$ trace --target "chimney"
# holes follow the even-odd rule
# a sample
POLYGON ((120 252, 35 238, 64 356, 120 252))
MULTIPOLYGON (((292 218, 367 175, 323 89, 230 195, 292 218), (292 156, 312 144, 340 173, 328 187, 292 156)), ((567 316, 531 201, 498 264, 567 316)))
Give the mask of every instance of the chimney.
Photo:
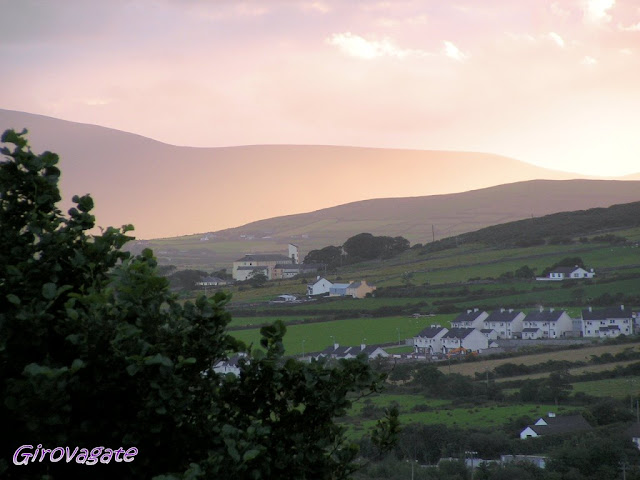
POLYGON ((501 313, 504 313, 505 311, 504 307, 503 309, 502 307, 500 310, 501 313))
POLYGON ((364 351, 365 347, 366 349, 366 344, 362 343, 360 346, 362 351, 364 351))
POLYGON ((467 314, 469 314, 473 311, 469 309, 468 309, 467 312, 467 314))
POLYGON ((334 343, 334 351, 338 349, 339 348, 339 344, 338 343, 334 343))
POLYGON ((621 304, 620 307, 623 312, 624 310, 624 305, 621 304))
POLYGON ((557 415, 553 412, 548 412, 548 417, 551 418, 555 418, 556 416, 557 415))
POLYGON ((592 308, 590 305, 588 308, 589 313, 590 312, 592 312, 592 308))
POLYGON ((478 312, 480 310, 478 308, 474 308, 473 310, 474 312, 478 312))
POLYGON ((554 312, 554 308, 553 307, 549 309, 551 311, 549 312, 554 312))
POLYGON ((544 310, 544 307, 542 306, 539 307, 539 311, 541 314, 544 310))
POLYGON ((513 309, 511 308, 507 311, 510 313, 514 312, 513 311, 513 309))

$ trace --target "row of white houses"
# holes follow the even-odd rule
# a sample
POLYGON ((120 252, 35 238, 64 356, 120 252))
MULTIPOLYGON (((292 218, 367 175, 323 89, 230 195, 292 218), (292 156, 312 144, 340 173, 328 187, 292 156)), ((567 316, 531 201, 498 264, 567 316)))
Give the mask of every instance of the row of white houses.
POLYGON ((453 349, 460 348, 473 351, 481 351, 491 346, 492 341, 502 339, 548 339, 570 337, 588 337, 599 338, 616 337, 623 334, 630 335, 634 333, 634 321, 637 316, 623 305, 616 307, 601 309, 589 309, 582 310, 580 319, 572 319, 566 311, 550 309, 533 311, 527 314, 521 311, 500 309, 489 313, 475 309, 460 314, 451 324, 451 329, 439 326, 431 326, 421 331, 412 341, 417 353, 447 353, 453 349))

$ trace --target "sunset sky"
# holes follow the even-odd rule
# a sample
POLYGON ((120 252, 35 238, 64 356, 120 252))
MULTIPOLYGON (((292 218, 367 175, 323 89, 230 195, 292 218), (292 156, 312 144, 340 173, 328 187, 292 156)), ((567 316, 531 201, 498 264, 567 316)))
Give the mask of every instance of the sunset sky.
POLYGON ((131 131, 170 144, 208 147, 259 144, 310 144, 477 151, 501 154, 541 166, 593 175, 620 175, 640 172, 640 2, 636 0, 468 0, 318 1, 145 0, 0 0, 0 58, 2 65, 0 107, 131 131))

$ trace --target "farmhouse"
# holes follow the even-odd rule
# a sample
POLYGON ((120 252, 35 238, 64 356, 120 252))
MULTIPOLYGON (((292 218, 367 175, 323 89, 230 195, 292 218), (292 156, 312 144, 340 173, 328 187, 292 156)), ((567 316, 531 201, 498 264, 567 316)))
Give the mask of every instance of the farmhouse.
POLYGON ((266 274, 267 279, 277 278, 274 275, 274 270, 277 264, 281 266, 298 264, 299 255, 297 246, 289 243, 288 248, 288 256, 280 254, 248 254, 238 260, 234 261, 232 274, 234 280, 243 281, 258 273, 266 274))
POLYGON ((555 338, 563 337, 569 335, 573 328, 572 318, 564 311, 551 309, 545 312, 542 308, 538 311, 527 314, 523 321, 522 339, 555 338))
POLYGON ((503 308, 490 313, 483 323, 483 329, 491 330, 495 330, 498 339, 509 339, 517 337, 522 333, 523 327, 523 321, 525 314, 520 311, 515 312, 513 309, 506 310, 503 308))
POLYGON ((329 281, 323 277, 318 276, 315 282, 307 285, 307 295, 310 296, 319 295, 323 295, 329 293, 330 289, 333 284, 329 281))
POLYGON ((359 281, 353 282, 347 287, 346 291, 346 295, 355 298, 365 298, 366 295, 376 290, 376 286, 367 284, 366 280, 359 281))
POLYGON ((451 326, 454 328, 475 328, 482 329, 484 320, 488 317, 488 313, 484 311, 480 311, 476 307, 475 309, 466 311, 457 316, 456 319, 451 322, 451 326))
POLYGON ((435 325, 424 329, 413 338, 413 342, 414 348, 417 353, 433 354, 442 352, 442 338, 449 330, 439 325, 435 325))
POLYGON ((570 279, 590 279, 594 277, 595 273, 593 269, 591 269, 588 271, 576 265, 575 267, 557 267, 550 272, 546 277, 537 277, 536 280, 542 281, 546 280, 555 281, 560 281, 570 279))
POLYGON ((624 304, 619 307, 615 307, 600 309, 592 309, 592 307, 582 310, 582 333, 584 337, 597 337, 601 338, 612 337, 616 337, 623 334, 628 335, 633 334, 633 315, 630 309, 625 308, 624 304))
POLYGON ((571 433, 590 430, 592 429, 591 425, 580 415, 568 415, 558 417, 551 411, 546 418, 542 417, 533 425, 529 425, 521 431, 520 438, 523 439, 548 435, 553 435, 571 433))

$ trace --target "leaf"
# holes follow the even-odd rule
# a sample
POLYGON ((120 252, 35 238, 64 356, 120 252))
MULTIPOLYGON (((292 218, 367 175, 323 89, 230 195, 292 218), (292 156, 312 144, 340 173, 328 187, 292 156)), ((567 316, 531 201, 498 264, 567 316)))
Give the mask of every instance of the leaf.
POLYGON ((20 298, 13 294, 8 294, 6 297, 9 302, 15 305, 20 305, 21 301, 20 298))
POLYGON ((46 299, 51 300, 55 298, 56 297, 57 289, 56 285, 53 283, 47 283, 43 285, 42 290, 42 294, 46 299))
POLYGON ((247 462, 252 460, 259 456, 260 455, 260 451, 256 449, 252 449, 245 452, 243 456, 243 462, 247 462))
POLYGON ((126 369, 127 372, 130 376, 134 376, 135 375, 139 372, 141 368, 139 365, 135 364, 132 364, 126 367, 126 369))

